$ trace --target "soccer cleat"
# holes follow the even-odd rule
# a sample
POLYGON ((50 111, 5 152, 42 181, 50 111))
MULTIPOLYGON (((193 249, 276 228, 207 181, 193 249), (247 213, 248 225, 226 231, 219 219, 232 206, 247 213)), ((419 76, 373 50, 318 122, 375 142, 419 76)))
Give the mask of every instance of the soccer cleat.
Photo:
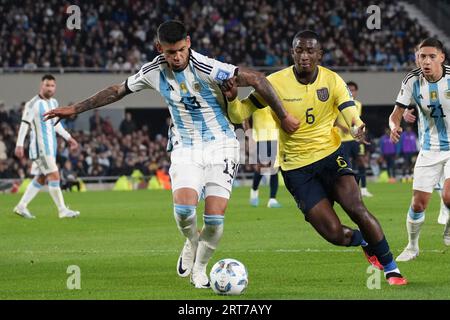
POLYGON ((406 278, 405 278, 400 274, 396 272, 391 272, 386 274, 386 280, 388 281, 389 285, 400 286, 405 285, 408 283, 406 278))
POLYGON ((79 216, 80 214, 80 212, 78 211, 74 211, 67 208, 66 208, 59 212, 59 218, 74 218, 79 216))
POLYGON ((368 188, 361 188, 361 196, 364 197, 373 197, 373 194, 370 193, 367 189, 368 188))
POLYGON ((190 275, 194 264, 195 255, 196 254, 192 252, 192 246, 191 242, 187 239, 181 252, 177 262, 177 274, 181 277, 186 277, 190 275))
POLYGON ((446 224, 449 218, 449 214, 448 210, 442 202, 441 204, 440 213, 438 217, 438 223, 443 225, 447 225, 446 224))
POLYGON ((365 256, 367 260, 371 265, 379 270, 383 270, 384 268, 375 255, 371 255, 371 256, 364 250, 364 246, 363 249, 363 251, 365 256))
POLYGON ((415 249, 408 247, 406 247, 403 251, 396 259, 396 261, 400 262, 404 262, 412 260, 416 258, 419 254, 419 249, 415 249))
POLYGON ((282 206, 276 199, 272 198, 268 200, 267 207, 270 208, 281 208, 282 206))
POLYGON ((450 235, 448 236, 444 236, 444 243, 446 246, 450 246, 450 235))
POLYGON ((206 289, 210 288, 210 282, 208 276, 207 276, 205 271, 197 270, 193 270, 191 276, 190 281, 195 287, 196 288, 202 289, 206 289))
POLYGON ((29 210, 25 207, 23 207, 18 205, 14 208, 13 212, 18 215, 24 218, 29 219, 35 219, 35 216, 31 214, 29 210))

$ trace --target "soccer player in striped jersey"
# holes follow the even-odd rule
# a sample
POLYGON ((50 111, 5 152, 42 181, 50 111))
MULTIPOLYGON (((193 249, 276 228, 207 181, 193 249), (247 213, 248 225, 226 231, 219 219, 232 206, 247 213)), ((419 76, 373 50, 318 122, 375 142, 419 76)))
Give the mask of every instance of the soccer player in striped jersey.
MULTIPOLYGON (((418 132, 421 149, 417 158, 414 170, 413 189, 413 199, 407 214, 407 220, 408 244, 402 253, 397 257, 397 261, 409 261, 416 258, 419 254, 419 240, 420 230, 425 218, 425 211, 428 205, 433 189, 443 176, 445 180, 442 192, 442 199, 446 207, 450 206, 450 118, 450 66, 444 65, 445 53, 442 42, 434 38, 427 38, 419 44, 418 60, 419 68, 415 69, 407 74, 403 81, 394 109, 389 118, 389 123, 391 131, 391 139, 394 143, 399 141, 402 130, 401 121, 404 111, 413 100, 417 105, 419 112, 418 132)), ((444 243, 450 246, 450 220, 448 220, 444 231, 444 243)))
MULTIPOLYGON (((364 124, 360 118, 350 93, 343 79, 337 74, 319 65, 322 53, 319 37, 314 31, 306 30, 296 34, 293 40, 291 53, 294 61, 294 65, 267 76, 280 97, 287 111, 300 120, 300 128, 290 135, 280 131, 279 137, 279 158, 282 174, 287 188, 295 200, 299 209, 304 213, 305 218, 323 238, 335 245, 344 246, 361 246, 370 263, 380 269, 384 269, 385 277, 390 285, 405 285, 408 281, 401 275, 379 222, 365 207, 353 172, 342 150, 339 135, 333 125, 340 111, 353 135, 358 142, 364 142, 364 124), (339 203, 344 210, 358 226, 360 230, 342 225, 333 207, 335 201, 339 203)), ((232 78, 223 84, 223 91, 229 101, 229 116, 234 123, 240 123, 251 115, 255 110, 266 107, 268 103, 258 93, 253 93, 247 98, 241 101, 237 97, 237 89, 232 78)))
POLYGON ((122 83, 106 88, 90 98, 70 106, 59 108, 46 114, 48 119, 56 117, 64 118, 118 101, 128 94, 145 89, 156 89, 164 98, 169 108, 173 124, 169 134, 171 157, 170 173, 172 185, 175 218, 178 228, 187 239, 178 260, 176 273, 183 278, 191 275, 191 282, 197 288, 210 288, 210 283, 206 271, 207 265, 222 236, 224 221, 224 215, 231 193, 232 186, 239 162, 239 144, 236 138, 233 127, 226 115, 227 104, 219 86, 227 79, 236 76, 240 86, 251 86, 268 101, 286 131, 293 132, 298 126, 298 121, 287 113, 272 87, 263 74, 206 57, 191 49, 191 42, 184 25, 177 21, 166 21, 158 27, 156 45, 160 55, 122 83), (202 193, 205 198, 204 225, 199 235, 197 229, 196 208, 202 193))
POLYGON ((47 180, 50 194, 58 210, 60 218, 77 217, 80 212, 71 210, 66 207, 60 185, 60 177, 56 161, 57 144, 56 133, 63 137, 69 144, 72 149, 77 148, 78 144, 74 138, 64 129, 60 123, 54 126, 54 121, 48 122, 44 121, 44 113, 54 109, 58 106, 57 100, 53 98, 56 90, 56 83, 55 78, 51 75, 43 75, 39 94, 35 96, 27 102, 24 108, 15 151, 15 155, 19 158, 24 158, 24 142, 30 128, 29 158, 33 161, 31 169, 31 174, 35 176, 31 183, 28 186, 18 205, 14 209, 15 213, 25 218, 35 218, 26 207, 38 193, 47 180))

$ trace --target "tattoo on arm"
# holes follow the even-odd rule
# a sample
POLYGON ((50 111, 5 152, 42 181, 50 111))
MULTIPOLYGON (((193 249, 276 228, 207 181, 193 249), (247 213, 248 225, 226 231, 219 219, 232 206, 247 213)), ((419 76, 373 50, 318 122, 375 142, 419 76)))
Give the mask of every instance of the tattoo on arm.
POLYGON ((240 69, 239 73, 237 77, 237 86, 252 86, 260 95, 272 109, 280 120, 284 119, 287 115, 287 113, 282 104, 282 103, 274 89, 270 83, 263 74, 258 72, 246 69, 240 69))
POLYGON ((81 113, 88 110, 98 108, 102 106, 110 104, 115 102, 123 98, 127 93, 126 89, 124 84, 120 84, 118 85, 113 85, 100 91, 94 95, 85 100, 75 104, 76 113, 81 113))

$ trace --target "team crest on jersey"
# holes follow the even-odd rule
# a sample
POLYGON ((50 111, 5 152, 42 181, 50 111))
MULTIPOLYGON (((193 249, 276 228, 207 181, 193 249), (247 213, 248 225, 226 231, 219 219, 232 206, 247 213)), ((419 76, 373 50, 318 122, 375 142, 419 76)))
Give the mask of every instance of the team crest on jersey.
POLYGON ((201 88, 200 83, 198 82, 194 82, 192 85, 193 89, 197 92, 200 92, 201 88))
POLYGON ((445 91, 444 90, 444 95, 446 99, 450 99, 450 89, 449 89, 445 91))
POLYGON ((221 69, 219 69, 216 76, 216 80, 223 81, 227 80, 229 78, 230 74, 231 73, 221 69))
POLYGON ((319 100, 323 102, 327 101, 329 97, 329 93, 328 88, 321 88, 317 90, 317 95, 319 100))
POLYGON ((437 91, 431 91, 430 94, 430 100, 432 101, 436 101, 438 100, 437 91))

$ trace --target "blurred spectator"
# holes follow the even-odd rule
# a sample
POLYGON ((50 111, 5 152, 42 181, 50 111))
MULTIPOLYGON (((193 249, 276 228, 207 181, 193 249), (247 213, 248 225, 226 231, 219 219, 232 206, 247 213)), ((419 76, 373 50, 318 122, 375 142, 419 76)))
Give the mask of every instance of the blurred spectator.
POLYGON ((64 164, 64 165, 61 171, 61 189, 63 190, 67 190, 71 191, 73 186, 76 186, 78 191, 80 191, 80 183, 77 178, 76 172, 72 169, 72 164, 68 159, 64 164))
POLYGON ((395 176, 396 178, 395 165, 395 160, 397 152, 397 148, 395 144, 390 140, 390 129, 386 127, 385 133, 380 139, 380 146, 381 154, 383 158, 389 178, 389 182, 396 182, 395 176))
POLYGON ((7 158, 7 151, 6 146, 3 140, 3 135, 0 134, 0 161, 8 159, 7 158))
POLYGON ((417 155, 418 151, 417 144, 417 135, 413 130, 412 126, 408 125, 405 131, 401 134, 400 141, 401 154, 404 160, 403 165, 403 171, 402 173, 404 177, 411 177, 413 170, 414 162, 415 162, 413 158, 417 155))
POLYGON ((126 112, 125 115, 125 119, 123 120, 122 121, 120 125, 120 131, 124 136, 133 133, 136 129, 136 125, 133 120, 132 118, 132 114, 130 112, 126 112))
POLYGON ((235 64, 277 66, 290 64, 290 58, 287 52, 295 33, 301 29, 315 29, 325 41, 323 65, 328 66, 366 66, 377 65, 389 70, 414 65, 414 45, 429 35, 416 19, 411 19, 399 3, 386 0, 380 0, 376 2, 380 9, 383 26, 381 30, 369 30, 365 28, 368 15, 367 7, 373 3, 369 0, 332 0, 324 1, 306 0, 289 2, 277 0, 237 0, 233 1, 217 0, 170 1, 156 0, 151 1, 135 0, 126 2, 102 0, 78 1, 83 16, 80 32, 59 28, 66 24, 67 15, 60 1, 28 0, 0 1, 0 30, 2 37, 0 44, 0 66, 5 67, 20 67, 30 70, 40 67, 91 67, 120 72, 132 72, 158 54, 154 42, 158 25, 165 20, 171 18, 185 21, 195 49, 204 54, 235 64))
POLYGON ((90 130, 90 132, 96 132, 100 133, 101 129, 101 124, 102 126, 103 119, 100 115, 99 111, 95 109, 93 115, 89 118, 90 130))

